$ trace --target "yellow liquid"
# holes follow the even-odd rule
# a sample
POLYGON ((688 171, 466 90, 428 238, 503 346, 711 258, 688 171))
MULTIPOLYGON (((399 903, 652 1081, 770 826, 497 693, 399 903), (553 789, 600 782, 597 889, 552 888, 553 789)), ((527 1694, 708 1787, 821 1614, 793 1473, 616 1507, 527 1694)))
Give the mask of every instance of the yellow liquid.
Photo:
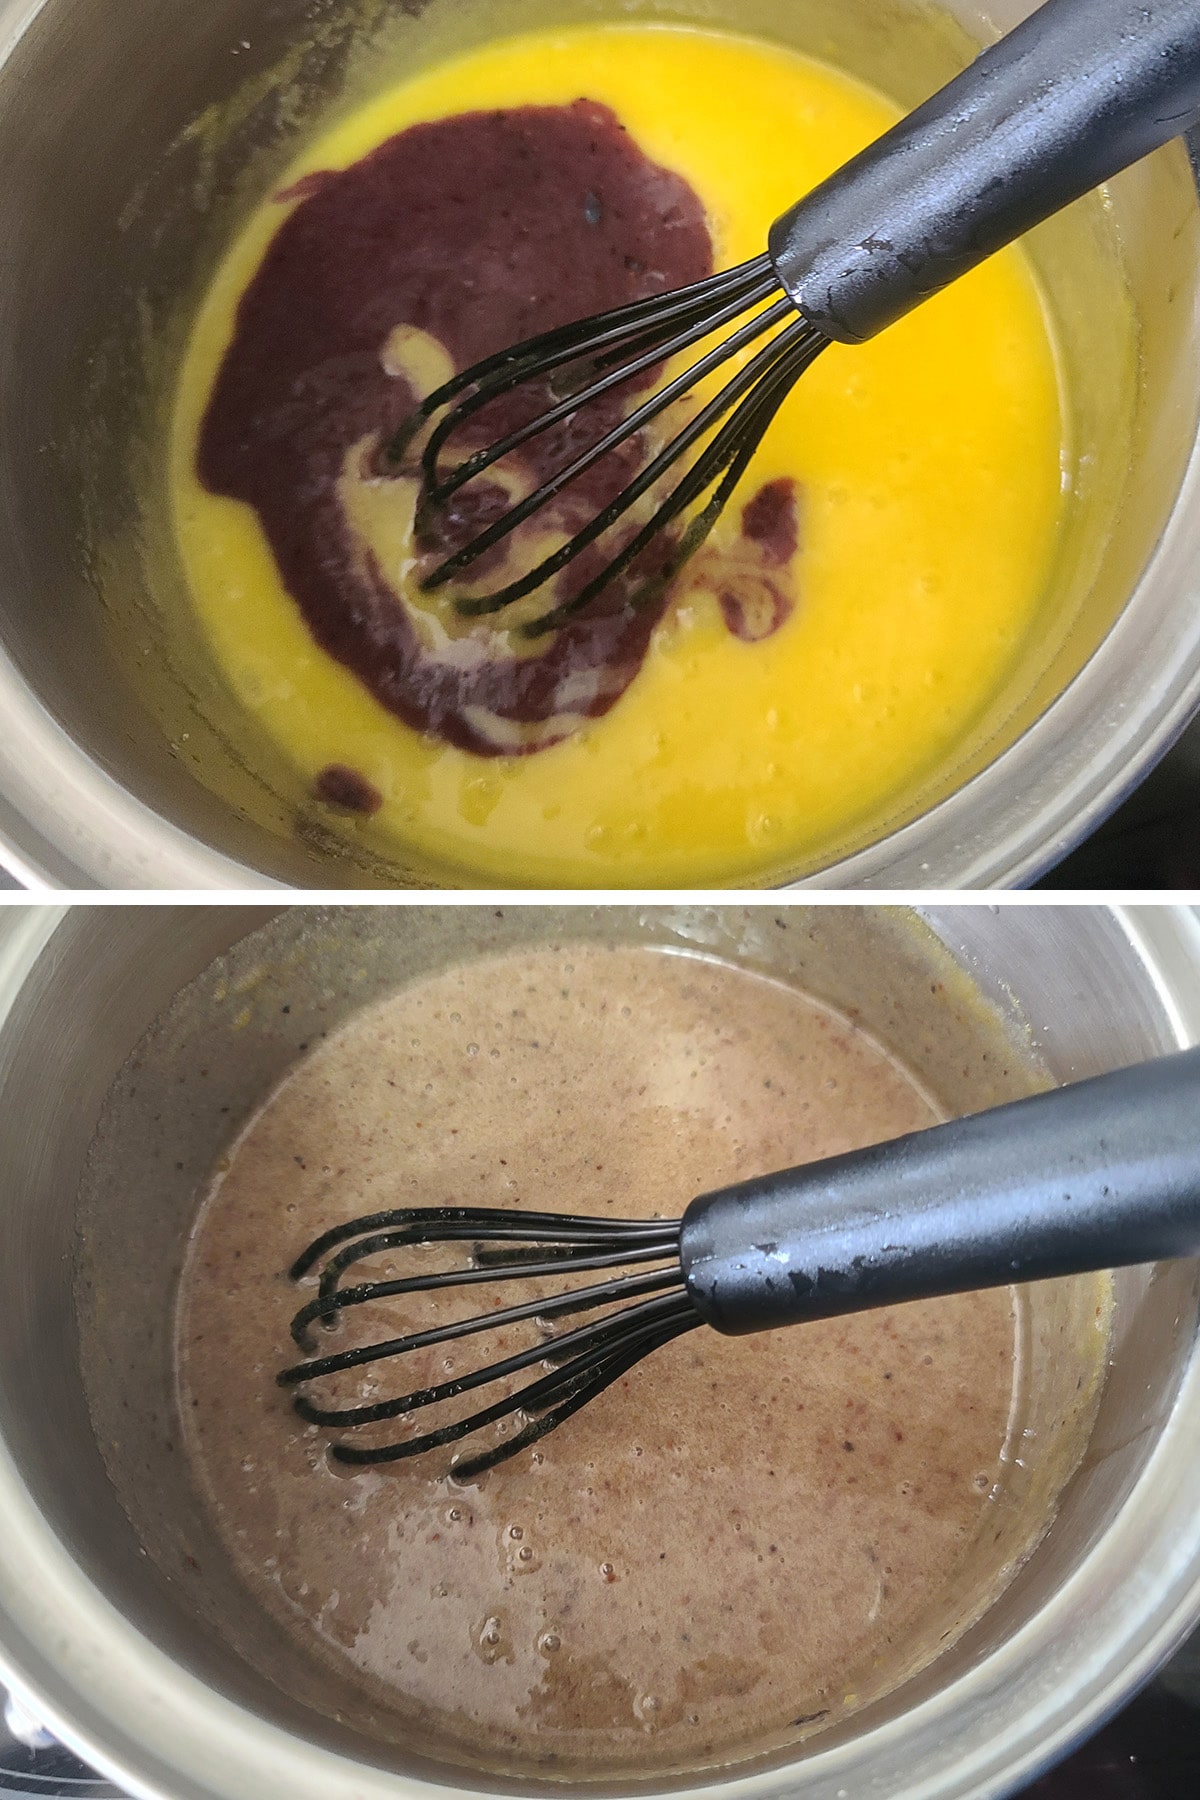
MULTIPOLYGON (((231 248, 200 310, 186 356, 173 423, 171 474, 177 536, 195 606, 218 662, 235 692, 307 783, 330 763, 357 769, 384 797, 370 821, 325 821, 378 852, 458 879, 505 886, 699 886, 766 879, 826 861, 855 830, 900 813, 918 787, 952 761, 1037 624, 1060 520, 1063 423, 1054 353, 1038 291, 1021 251, 1005 251, 864 347, 827 349, 781 409, 731 509, 780 475, 800 483, 802 520, 795 610, 774 636, 746 643, 727 631, 715 596, 684 583, 655 634, 643 668, 611 711, 557 746, 525 757, 480 758, 429 739, 402 724, 313 642, 249 506, 206 492, 195 474, 196 435, 244 292, 286 210, 275 200, 263 205, 231 248)), ((685 177, 706 206, 718 269, 761 252, 772 219, 895 121, 896 108, 845 75, 775 45, 694 28, 591 26, 508 39, 441 65, 379 98, 309 146, 279 188, 314 170, 346 167, 406 126, 474 109, 592 99, 612 107, 648 157, 685 177)))

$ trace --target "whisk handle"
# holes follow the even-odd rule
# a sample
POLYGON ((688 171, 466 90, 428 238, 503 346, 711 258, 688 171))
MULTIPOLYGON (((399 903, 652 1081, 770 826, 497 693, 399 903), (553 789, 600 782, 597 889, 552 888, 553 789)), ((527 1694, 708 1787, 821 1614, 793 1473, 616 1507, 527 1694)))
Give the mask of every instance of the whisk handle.
POLYGON ((680 1252, 688 1292, 706 1322, 734 1335, 926 1297, 1200 1253, 1200 1051, 1198 1047, 857 1151, 704 1195, 690 1203, 682 1222, 680 1252))
POLYGON ((853 343, 866 340, 1045 218, 1200 120, 1200 4, 1195 0, 1049 0, 934 96, 784 214, 772 228, 768 244, 779 278, 806 318, 832 339, 853 343))

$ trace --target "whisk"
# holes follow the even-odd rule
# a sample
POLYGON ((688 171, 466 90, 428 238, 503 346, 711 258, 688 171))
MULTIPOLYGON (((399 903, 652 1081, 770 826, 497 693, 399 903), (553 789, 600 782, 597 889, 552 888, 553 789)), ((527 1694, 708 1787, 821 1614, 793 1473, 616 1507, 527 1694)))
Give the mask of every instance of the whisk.
POLYGON ((369 1404, 326 1408, 302 1393, 293 1402, 306 1422, 346 1429, 405 1418, 497 1384, 502 1396, 439 1427, 384 1445, 336 1441, 331 1454, 351 1465, 388 1462, 444 1448, 513 1419, 516 1432, 453 1465, 457 1478, 470 1477, 511 1457, 555 1429, 654 1350, 702 1324, 734 1336, 932 1296, 1200 1253, 1200 1047, 1024 1099, 873 1147, 737 1184, 694 1199, 680 1220, 629 1220, 456 1206, 380 1212, 333 1227, 311 1244, 289 1271, 299 1281, 324 1262, 317 1296, 296 1313, 291 1332, 301 1349, 313 1349, 313 1328, 351 1310, 408 1295, 465 1286, 489 1288, 530 1279, 559 1281, 560 1291, 357 1348, 310 1357, 277 1377, 288 1388, 535 1320, 543 1333, 573 1314, 596 1314, 589 1321, 447 1380, 369 1404), (430 1244, 468 1246, 467 1266, 342 1286, 344 1274, 363 1259, 430 1244), (618 1270, 589 1285, 564 1285, 579 1273, 618 1270))
POLYGON ((455 600, 462 615, 494 614, 542 588, 611 531, 602 566, 561 602, 519 626, 534 638, 583 611, 624 572, 634 584, 624 600, 634 605, 662 589, 711 530, 791 387, 831 341, 859 345, 1039 222, 1200 119, 1200 9, 1193 0, 1050 0, 917 110, 795 205, 771 226, 766 253, 690 287, 659 294, 542 334, 470 366, 429 396, 395 436, 386 453, 394 466, 411 456, 422 431, 417 541, 453 542, 450 501, 492 466, 569 423, 571 451, 525 495, 494 516, 422 577, 425 591, 454 582, 613 454, 648 441, 653 454, 635 456, 636 473, 557 547, 503 586, 455 600), (637 392, 665 365, 711 338, 713 345, 611 425, 613 398, 637 392), (723 387, 701 404, 694 391, 732 362, 736 366, 723 387), (656 450, 664 414, 682 406, 686 422, 656 450), (454 466, 443 470, 443 454, 454 436, 473 448, 454 466), (489 406, 503 433, 479 444, 489 406))

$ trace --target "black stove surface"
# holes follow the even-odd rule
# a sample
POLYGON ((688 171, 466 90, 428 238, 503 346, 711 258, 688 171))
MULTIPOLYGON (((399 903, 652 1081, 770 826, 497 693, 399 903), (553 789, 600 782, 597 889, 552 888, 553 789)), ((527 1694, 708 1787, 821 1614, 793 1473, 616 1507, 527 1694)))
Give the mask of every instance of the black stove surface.
POLYGON ((71 1752, 58 1745, 33 1750, 16 1741, 0 1726, 0 1796, 5 1800, 60 1800, 120 1800, 120 1790, 98 1775, 71 1752))
POLYGON ((1148 1687, 1070 1757, 1024 1790, 1025 1800, 1196 1800, 1200 1793, 1200 1636, 1198 1632, 1148 1687))

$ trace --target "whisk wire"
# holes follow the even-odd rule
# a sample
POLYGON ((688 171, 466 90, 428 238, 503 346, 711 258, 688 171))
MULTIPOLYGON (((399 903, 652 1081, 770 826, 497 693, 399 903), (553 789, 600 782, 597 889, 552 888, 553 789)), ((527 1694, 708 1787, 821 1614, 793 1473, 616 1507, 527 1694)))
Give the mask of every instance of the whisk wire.
MULTIPOLYGON (((798 328, 785 353, 780 350, 781 337, 767 347, 781 362, 777 377, 746 399, 651 518, 575 596, 521 627, 522 635, 533 637, 557 627, 589 605, 612 579, 638 558, 672 521, 726 471, 725 477, 702 512, 692 521, 670 558, 629 602, 635 606, 661 590, 706 538, 752 459, 772 418, 796 379, 825 345, 798 328)), ((665 470, 735 401, 727 389, 673 441, 661 460, 665 470)), ((539 584, 531 575, 494 598, 502 606, 539 584)), ((610 522, 603 513, 571 541, 573 545, 588 532, 592 542, 610 522)), ((461 601, 460 611, 485 610, 479 602, 461 601)), ((544 579, 546 564, 533 573, 544 579)), ((657 474, 643 484, 642 492, 657 478, 657 474)))
MULTIPOLYGON (((786 299, 755 317, 694 365, 659 390, 594 443, 444 561, 422 581, 422 589, 432 591, 463 570, 494 545, 503 540, 566 487, 593 467, 614 449, 651 423, 693 386, 782 320, 793 309, 786 299)), ((529 438, 591 397, 587 395, 561 404, 524 429, 524 438, 529 438)), ((627 496, 630 505, 655 479, 625 488, 619 498, 627 496)), ((536 585, 546 578, 547 565, 555 561, 554 555, 538 567, 536 585)), ((590 526, 576 536, 590 543, 600 534, 590 526)), ((497 453, 514 446, 503 439, 497 453)), ((463 610, 473 609, 473 602, 464 602, 463 610)), ((435 493, 430 500, 435 503, 443 496, 435 493)), ((613 386, 619 377, 613 375, 608 382, 613 386)))
MULTIPOLYGON (((672 1295, 650 1297, 604 1320, 580 1326, 549 1342, 536 1343, 487 1365, 397 1397, 343 1408, 322 1408, 300 1394, 295 1399, 296 1410, 310 1423, 334 1427, 357 1426, 390 1420, 443 1402, 506 1379, 540 1363, 561 1364, 570 1371, 583 1370, 644 1335, 646 1326, 652 1330, 678 1316, 681 1303, 691 1312, 690 1303, 682 1290, 672 1295)), ((417 1333, 389 1353, 397 1356, 417 1348, 417 1333)), ((483 1326, 490 1326, 494 1321, 484 1318, 483 1326)))
POLYGON ((314 1240, 293 1263, 288 1271, 291 1281, 303 1279, 328 1252, 362 1235, 384 1229, 404 1229, 406 1243, 444 1241, 461 1226, 458 1236, 485 1238, 494 1242, 517 1241, 540 1243, 604 1243, 616 1238, 658 1236, 677 1228, 677 1222, 658 1219, 631 1220, 527 1211, 509 1212, 496 1207, 395 1208, 379 1211, 331 1228, 314 1240))
MULTIPOLYGON (((487 447, 471 454, 444 479, 438 472, 439 453, 449 437, 460 428, 466 417, 493 398, 493 394, 476 395, 461 403, 432 434, 423 459, 428 503, 443 504, 459 487, 507 455, 610 392, 681 353, 742 313, 748 303, 741 295, 714 314, 709 309, 690 315, 688 325, 669 334, 657 329, 622 347, 621 359, 607 357, 608 371, 487 447)), ((615 443, 624 441, 662 411, 685 391, 794 309, 786 296, 732 335, 665 387, 536 492, 530 499, 539 506, 597 462, 615 443)), ((422 584, 432 588, 460 567, 451 557, 422 584)), ((772 286, 764 281, 761 297, 766 298, 772 286)), ((514 518, 509 530, 522 521, 514 518)))
POLYGON ((679 535, 667 557, 622 602, 633 609, 659 593, 703 540, 731 494, 791 382, 830 340, 798 312, 766 254, 682 289, 657 295, 552 330, 473 364, 429 395, 391 438, 386 455, 397 464, 418 432, 431 425, 422 447, 415 525, 418 542, 429 538, 438 511, 472 480, 547 433, 586 417, 587 409, 731 327, 728 337, 709 345, 688 368, 670 377, 612 426, 599 419, 591 442, 546 474, 544 461, 533 490, 487 521, 419 578, 420 590, 429 593, 455 581, 552 503, 568 488, 678 405, 685 405, 692 390, 771 331, 775 335, 656 452, 651 443, 643 466, 613 498, 531 569, 488 593, 456 595, 454 606, 466 618, 485 618, 515 603, 549 582, 621 520, 729 412, 732 428, 702 455, 697 471, 656 504, 653 514, 577 593, 517 627, 520 635, 534 638, 575 616, 645 552, 662 530, 716 483, 700 517, 679 535), (443 472, 442 457, 452 437, 492 402, 526 384, 538 384, 549 399, 490 442, 467 450, 455 466, 443 472), (753 404, 759 381, 765 406, 753 404), (736 465, 737 479, 720 479, 736 465), (740 454, 743 436, 751 454, 740 454))
MULTIPOLYGON (((401 1354, 532 1319, 547 1319, 589 1310, 640 1294, 678 1285, 678 1271, 673 1269, 596 1284, 557 1297, 537 1299, 381 1343, 315 1358, 284 1371, 278 1378, 281 1385, 292 1385, 401 1354)), ((408 1283, 381 1283, 344 1291, 329 1305, 364 1304, 393 1296, 397 1288, 408 1288, 408 1283)))
MULTIPOLYGON (((561 570, 620 519, 729 410, 753 395, 754 386, 781 360, 787 367, 780 386, 770 389, 779 396, 750 445, 751 454, 796 374, 824 347, 824 342, 802 321, 795 322, 764 346, 602 510, 560 547, 524 575, 491 594, 460 599, 457 609, 465 616, 489 615, 528 595, 561 570), (807 353, 802 359, 792 357, 802 346, 807 353)), ((726 432, 714 441, 695 469, 708 472, 702 481, 687 480, 662 503, 650 520, 575 597, 520 627, 523 635, 537 636, 581 610, 661 532, 685 505, 716 478, 726 451, 732 455, 748 423, 740 407, 726 432), (713 465, 712 452, 718 452, 717 466, 713 465)), ((502 518, 465 548, 487 548, 484 538, 505 522, 502 518)))
MULTIPOLYGON (((331 1453, 342 1462, 362 1464, 400 1460, 448 1446, 515 1413, 540 1414, 515 1437, 467 1463, 456 1463, 454 1473, 462 1479, 507 1459, 549 1432, 629 1370, 649 1352, 701 1322, 698 1317, 679 1310, 658 1320, 651 1330, 622 1333, 618 1340, 594 1344, 562 1369, 552 1370, 524 1387, 468 1416, 420 1435, 384 1446, 335 1445, 331 1453)), ((411 1411, 446 1397, 435 1388, 420 1396, 409 1396, 411 1411)))
MULTIPOLYGON (((605 1361, 588 1380, 580 1379, 559 1405, 530 1420, 512 1440, 470 1458, 462 1458, 455 1464, 454 1473, 459 1480, 469 1480, 531 1446, 557 1428, 625 1374, 648 1354, 700 1323, 696 1318, 683 1318, 663 1328, 622 1354, 605 1361)), ((526 1395, 524 1410, 533 1410, 535 1403, 532 1396, 526 1395)))
MULTIPOLYGON (((296 1314, 291 1327, 294 1340, 302 1350, 310 1347, 309 1327, 318 1319, 329 1319, 345 1308, 387 1298, 504 1280, 561 1275, 564 1265, 563 1258, 546 1259, 489 1265, 357 1285, 351 1288, 323 1291, 296 1314)), ((635 1248, 596 1252, 587 1256, 572 1256, 569 1261, 570 1271, 584 1271, 658 1260, 678 1255, 678 1233, 673 1238, 635 1248)), ((361 1253, 364 1257, 405 1244, 408 1240, 393 1234, 370 1239, 361 1253)))
POLYGON ((429 394, 394 433, 384 452, 390 462, 398 464, 413 437, 433 415, 467 389, 475 389, 498 378, 508 384, 491 388, 493 396, 524 380, 530 368, 547 371, 579 357, 582 344, 594 351, 622 341, 628 332, 649 320, 654 325, 674 321, 725 296, 733 290, 750 292, 767 275, 772 286, 777 282, 769 255, 764 253, 741 264, 666 294, 654 294, 582 321, 571 321, 478 360, 429 394))
POLYGON ((507 1459, 553 1429, 652 1350, 702 1321, 686 1290, 679 1254, 679 1220, 620 1220, 466 1207, 393 1209, 328 1230, 296 1260, 291 1273, 301 1279, 327 1254, 318 1296, 297 1312, 291 1330, 299 1347, 309 1349, 313 1323, 374 1302, 478 1283, 550 1278, 598 1269, 622 1269, 620 1274, 357 1347, 309 1358, 280 1372, 279 1385, 292 1390, 329 1376, 504 1329, 594 1313, 594 1318, 495 1360, 399 1396, 347 1406, 321 1406, 305 1393, 293 1393, 293 1405, 307 1423, 335 1429, 377 1425, 513 1380, 540 1364, 544 1373, 488 1405, 397 1443, 365 1446, 338 1442, 330 1453, 347 1463, 387 1462, 450 1446, 515 1414, 533 1415, 514 1436, 454 1468, 468 1475, 507 1459), (338 1287, 344 1269, 363 1258, 431 1242, 472 1246, 472 1265, 338 1287), (666 1264, 637 1271, 637 1263, 666 1264))
MULTIPOLYGON (((420 1286, 438 1287, 496 1278, 500 1267, 515 1275, 552 1274, 560 1272, 558 1259, 543 1259, 532 1265, 523 1256, 500 1264, 490 1257, 482 1267, 440 1273, 417 1279, 411 1291, 418 1291, 420 1286)), ((321 1276, 320 1293, 324 1299, 335 1291, 338 1281, 347 1268, 374 1255, 410 1245, 413 1241, 403 1230, 375 1234, 341 1251, 333 1258, 321 1276)), ((648 1239, 634 1251, 604 1249, 606 1240, 591 1240, 582 1236, 571 1240, 572 1246, 599 1245, 594 1257, 575 1266, 599 1267, 623 1260, 645 1260, 649 1256, 670 1254, 679 1238, 669 1232, 661 1233, 662 1249, 658 1249, 659 1237, 648 1239)), ((439 1241, 471 1241, 476 1233, 461 1228, 447 1230, 439 1241)))

